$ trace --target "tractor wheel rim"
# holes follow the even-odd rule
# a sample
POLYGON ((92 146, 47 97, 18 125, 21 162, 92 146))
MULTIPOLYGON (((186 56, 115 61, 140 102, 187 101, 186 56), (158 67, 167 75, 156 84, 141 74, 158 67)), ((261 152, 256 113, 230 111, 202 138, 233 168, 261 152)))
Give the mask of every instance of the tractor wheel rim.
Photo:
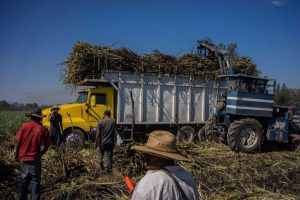
POLYGON ((240 142, 243 146, 248 147, 252 146, 254 145, 257 138, 257 135, 255 131, 252 127, 246 127, 242 128, 242 129, 240 133, 240 142))

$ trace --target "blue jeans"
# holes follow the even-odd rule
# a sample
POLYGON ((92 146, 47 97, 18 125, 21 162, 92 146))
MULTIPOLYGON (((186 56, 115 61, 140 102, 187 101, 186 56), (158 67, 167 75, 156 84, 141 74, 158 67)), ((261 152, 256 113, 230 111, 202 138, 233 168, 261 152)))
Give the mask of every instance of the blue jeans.
POLYGON ((37 161, 32 161, 20 162, 21 172, 20 170, 21 176, 21 180, 19 194, 19 200, 26 200, 28 195, 28 189, 29 181, 31 181, 32 189, 31 193, 32 197, 32 200, 39 200, 40 198, 40 191, 41 171, 41 160, 35 160, 37 161))
POLYGON ((105 152, 107 152, 108 158, 108 170, 112 170, 113 158, 113 151, 114 145, 113 143, 109 144, 111 143, 107 144, 100 144, 99 148, 98 149, 99 158, 100 166, 103 166, 103 157, 105 152))

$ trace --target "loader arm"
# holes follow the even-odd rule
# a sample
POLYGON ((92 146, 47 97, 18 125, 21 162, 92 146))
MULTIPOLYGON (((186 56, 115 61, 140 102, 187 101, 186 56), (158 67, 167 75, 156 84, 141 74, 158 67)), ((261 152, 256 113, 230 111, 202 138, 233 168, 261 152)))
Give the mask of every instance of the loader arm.
POLYGON ((213 54, 218 60, 219 65, 221 74, 224 74, 229 75, 234 74, 234 71, 230 63, 228 51, 223 48, 217 46, 207 41, 198 41, 198 45, 197 48, 198 54, 206 56, 213 54))

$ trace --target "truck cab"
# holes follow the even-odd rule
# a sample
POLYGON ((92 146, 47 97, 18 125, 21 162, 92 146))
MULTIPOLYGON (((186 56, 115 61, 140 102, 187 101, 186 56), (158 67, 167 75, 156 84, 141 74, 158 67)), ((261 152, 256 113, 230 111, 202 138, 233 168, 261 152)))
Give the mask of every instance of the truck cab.
MULTIPOLYGON (((62 136, 64 141, 68 143, 74 142, 84 147, 86 140, 90 139, 94 139, 94 135, 90 134, 92 130, 96 127, 99 120, 103 118, 103 114, 106 109, 110 110, 113 118, 114 116, 114 89, 111 87, 95 87, 81 90, 78 95, 77 100, 73 103, 59 105, 59 112, 62 116, 63 130, 62 136)), ((50 128, 50 122, 48 118, 51 113, 51 108, 43 109, 43 125, 50 128)))

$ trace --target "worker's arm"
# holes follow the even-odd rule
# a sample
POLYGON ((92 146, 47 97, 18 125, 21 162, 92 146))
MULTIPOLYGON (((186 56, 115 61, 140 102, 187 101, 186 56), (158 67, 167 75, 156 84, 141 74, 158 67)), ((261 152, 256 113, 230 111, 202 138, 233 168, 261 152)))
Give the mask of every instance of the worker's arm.
POLYGON ((96 135, 95 144, 95 148, 97 148, 100 140, 100 133, 101 135, 100 130, 100 122, 99 122, 96 129, 96 135))
POLYGON ((51 123, 52 119, 53 113, 50 113, 48 117, 48 119, 51 123))
POLYGON ((15 160, 18 161, 19 161, 19 153, 21 146, 21 142, 24 130, 25 129, 23 125, 22 125, 18 131, 15 137, 15 160))
POLYGON ((95 142, 95 148, 97 148, 99 139, 99 131, 97 130, 95 142))
POLYGON ((42 145, 41 148, 41 156, 45 154, 47 152, 48 148, 48 147, 42 145))
POLYGON ((41 147, 41 156, 45 154, 46 153, 48 149, 51 144, 51 140, 50 135, 48 129, 45 128, 42 140, 41 147))
POLYGON ((60 124, 59 122, 60 126, 60 130, 62 131, 60 131, 62 135, 63 131, 63 127, 62 120, 62 116, 60 114, 60 124))
POLYGON ((19 161, 19 152, 20 150, 21 144, 19 140, 16 140, 15 143, 15 161, 19 161))

